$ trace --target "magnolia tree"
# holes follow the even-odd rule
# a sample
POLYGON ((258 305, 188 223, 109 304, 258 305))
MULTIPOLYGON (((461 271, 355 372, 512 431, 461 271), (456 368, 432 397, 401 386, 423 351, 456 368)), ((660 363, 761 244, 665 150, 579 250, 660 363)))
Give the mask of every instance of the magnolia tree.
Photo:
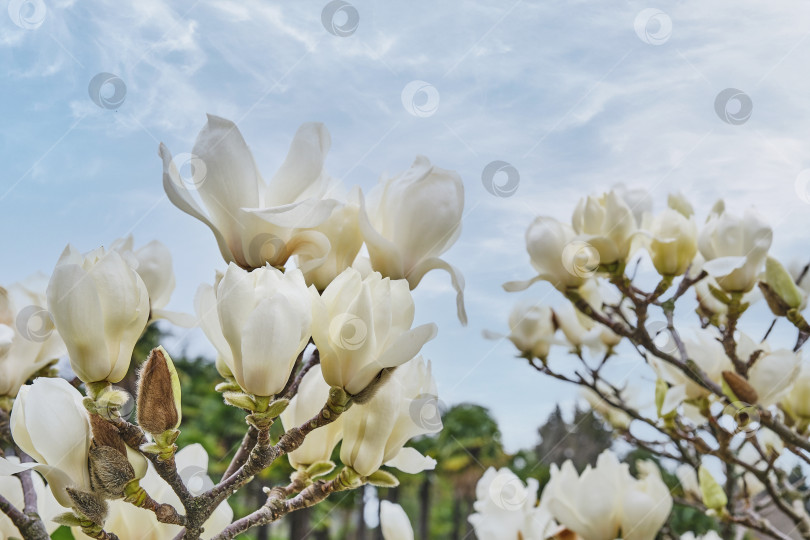
MULTIPOLYGON (((810 327, 802 315, 810 288, 806 265, 790 271, 769 255, 773 229, 751 210, 741 216, 727 212, 721 200, 699 227, 690 203, 678 194, 670 195, 667 208, 653 214, 651 197, 644 191, 617 188, 603 195, 586 197, 575 207, 571 225, 541 215, 526 231, 526 247, 537 275, 529 281, 505 283, 506 291, 524 290, 537 281, 548 281, 563 297, 561 305, 519 304, 509 316, 509 339, 532 368, 549 377, 581 386, 590 404, 632 448, 641 449, 675 474, 680 484, 671 492, 663 482, 658 466, 650 460, 637 462, 637 478, 607 450, 593 466, 578 474, 570 461, 551 468, 551 477, 536 504, 537 481, 530 480, 528 487, 507 469, 488 471, 479 483, 474 515, 469 518, 480 538, 505 539, 580 538, 584 540, 651 540, 664 531, 674 501, 714 517, 724 538, 738 538, 747 531, 764 538, 810 538, 807 489, 802 472, 810 462, 810 367, 802 363, 801 348, 810 335, 810 327), (558 347, 569 352, 563 360, 549 353, 558 347)), ((703 538, 720 538, 714 531, 703 538)))
MULTIPOLYGON (((161 145, 164 190, 175 206, 209 226, 228 267, 196 293, 196 318, 164 310, 175 284, 169 250, 156 241, 135 250, 131 237, 85 254, 68 245, 49 279, 42 277, 0 289, 0 444, 7 457, 0 459, 0 529, 5 537, 44 540, 59 524, 71 527, 76 536, 102 539, 229 538, 325 500, 330 494, 367 485, 391 487, 399 483, 388 467, 412 474, 435 467, 435 461, 405 444, 414 437, 438 431, 436 387, 429 363, 420 357, 420 348, 437 334, 434 323, 414 327, 414 303, 410 293, 430 269, 447 270, 457 291, 458 317, 464 322, 463 277, 440 257, 458 238, 464 198, 461 177, 418 156, 411 168, 394 178, 384 178, 366 200, 358 188, 345 194, 323 169, 331 138, 322 124, 304 124, 296 133, 285 161, 266 184, 240 132, 231 121, 211 116, 197 139, 192 153, 174 157, 161 145), (207 475, 208 456, 198 444, 179 449, 175 443, 182 428, 182 400, 178 375, 168 352, 160 346, 151 352, 138 373, 136 424, 122 413, 130 396, 116 386, 128 372, 135 343, 157 317, 182 325, 199 325, 218 353, 217 366, 223 381, 212 381, 227 405, 245 411, 245 438, 218 484, 207 475), (280 459, 287 459, 295 471, 286 485, 265 486, 265 505, 235 521, 227 499, 280 459), (66 353, 75 379, 58 378, 53 363, 66 353), (285 429, 276 439, 269 430, 279 420, 285 429), (340 465, 330 461, 339 443, 340 465), (369 257, 358 255, 364 243, 369 257)), ((382 530, 388 540, 414 538, 403 509, 386 504, 381 511, 382 530)))

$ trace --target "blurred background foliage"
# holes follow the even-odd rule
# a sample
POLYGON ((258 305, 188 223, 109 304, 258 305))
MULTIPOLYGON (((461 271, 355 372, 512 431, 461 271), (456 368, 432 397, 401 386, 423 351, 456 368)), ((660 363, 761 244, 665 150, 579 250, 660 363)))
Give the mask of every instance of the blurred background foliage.
MULTIPOLYGON (((551 464, 559 465, 570 458, 580 472, 608 447, 618 450, 611 428, 588 409, 576 409, 568 415, 558 406, 537 429, 537 446, 509 454, 504 450, 499 426, 486 408, 473 403, 460 403, 442 410, 443 430, 434 436, 417 439, 412 444, 421 452, 438 460, 437 469, 417 475, 396 474, 402 484, 392 489, 371 488, 339 493, 321 504, 286 516, 281 522, 254 529, 238 538, 245 540, 382 540, 378 517, 379 499, 400 503, 409 516, 417 539, 473 540, 475 536, 467 521, 476 499, 476 484, 488 467, 509 467, 524 481, 529 477, 539 479, 541 490, 549 478, 551 464)), ((218 481, 241 443, 246 427, 243 411, 224 405, 214 386, 222 380, 210 358, 187 358, 175 350, 173 358, 181 379, 183 415, 179 448, 199 442, 209 454, 209 473, 214 481, 218 481)), ((262 486, 286 484, 292 471, 286 459, 278 461, 229 500, 236 518, 245 515, 265 503, 262 486)), ((670 520, 660 534, 660 538, 672 538, 690 530, 699 533, 718 528, 713 518, 676 502, 670 520)), ((152 324, 136 346, 131 370, 119 385, 134 395, 138 368, 152 348, 160 344, 166 334, 159 326, 152 324)), ((658 460, 642 450, 624 451, 632 472, 638 459, 658 460)), ((676 498, 683 495, 675 476, 664 471, 664 479, 676 498)), ((73 539, 69 530, 62 527, 51 537, 58 540, 73 539)), ((273 429, 276 438, 281 434, 281 425, 277 422, 273 429)), ((338 462, 339 446, 332 458, 338 462)), ((129 420, 136 419, 133 411, 129 420)))

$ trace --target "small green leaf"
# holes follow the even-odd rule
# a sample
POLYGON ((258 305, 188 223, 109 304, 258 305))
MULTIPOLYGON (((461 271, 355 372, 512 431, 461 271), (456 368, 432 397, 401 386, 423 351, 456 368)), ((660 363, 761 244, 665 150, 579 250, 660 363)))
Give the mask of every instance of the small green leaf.
POLYGON ((698 470, 699 484, 701 491, 704 505, 708 508, 719 512, 725 507, 728 501, 725 493, 722 488, 713 477, 709 471, 705 467, 701 465, 698 470))
POLYGON ((331 461, 320 461, 309 465, 306 470, 306 474, 311 478, 315 478, 326 475, 333 471, 336 465, 331 461))
POLYGON ((390 488, 399 486, 399 480, 392 474, 383 470, 379 470, 367 477, 367 481, 371 484, 377 487, 390 488))

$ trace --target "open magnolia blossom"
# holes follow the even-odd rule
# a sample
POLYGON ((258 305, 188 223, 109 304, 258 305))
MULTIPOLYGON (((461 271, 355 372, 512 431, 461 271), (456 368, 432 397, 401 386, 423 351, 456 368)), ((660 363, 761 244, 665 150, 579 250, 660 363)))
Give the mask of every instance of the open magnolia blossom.
POLYGON ((101 248, 83 255, 68 245, 56 265, 47 288, 48 309, 58 332, 66 346, 73 370, 82 381, 89 383, 105 381, 115 383, 121 380, 128 370, 135 345, 147 325, 150 308, 149 294, 143 280, 127 263, 118 251, 101 248))
POLYGON ((458 318, 466 325, 466 316, 463 299, 464 281, 460 271, 438 257, 451 247, 460 235, 464 203, 464 190, 462 181, 458 173, 433 166, 425 156, 418 156, 410 168, 402 174, 389 179, 384 179, 361 205, 360 226, 369 254, 373 269, 392 279, 406 279, 413 290, 428 271, 441 268, 450 274, 452 284, 457 293, 458 318))
POLYGON ((747 210, 742 217, 727 213, 723 202, 719 201, 715 206, 699 237, 698 244, 701 253, 707 262, 702 266, 710 275, 716 279, 723 290, 730 292, 747 292, 754 286, 772 241, 772 229, 752 210, 747 210))
POLYGON ((261 267, 267 264, 282 267, 290 256, 304 252, 312 253, 316 262, 325 257, 329 249, 329 240, 321 233, 310 229, 323 223, 330 215, 337 202, 327 197, 330 179, 324 168, 324 162, 331 143, 330 135, 321 123, 304 123, 296 133, 285 160, 269 182, 265 183, 257 168, 253 155, 235 124, 223 118, 209 115, 207 123, 198 136, 191 154, 173 157, 164 145, 160 145, 160 155, 163 161, 163 186, 169 198, 179 209, 203 222, 212 230, 224 259, 247 269, 261 267), (198 194, 205 208, 191 195, 195 190, 198 194), (183 172, 184 165, 189 165, 190 172, 183 172))
POLYGON ((526 485, 510 470, 506 468, 498 469, 488 468, 476 485, 476 500, 473 505, 475 512, 467 518, 473 527, 478 538, 492 540, 544 540, 554 537, 564 529, 556 523, 548 508, 548 501, 545 496, 537 502, 538 480, 529 477, 526 485))
POLYGON ((437 407, 437 388, 431 372, 430 364, 418 356, 395 370, 392 376, 366 404, 352 406, 344 416, 343 433, 340 456, 342 462, 363 476, 369 476, 385 464, 411 474, 434 468, 436 463, 432 458, 423 456, 415 449, 403 447, 409 440, 415 437, 440 431, 442 424, 437 407))
POLYGON ((65 346, 57 332, 53 331, 53 323, 44 307, 46 303, 45 292, 47 277, 41 274, 32 276, 19 283, 13 284, 7 288, 0 287, 0 398, 5 397, 13 398, 28 379, 57 360, 65 351, 65 346))
POLYGON ((599 255, 600 264, 610 264, 626 260, 630 252, 632 241, 637 230, 636 220, 633 211, 616 191, 613 190, 599 196, 589 196, 580 200, 573 213, 572 222, 574 231, 583 240, 595 248, 599 255))
POLYGON ((649 462, 639 462, 640 479, 633 479, 625 464, 620 464, 612 452, 606 451, 600 455, 594 468, 586 467, 582 474, 578 475, 571 461, 566 461, 560 469, 552 465, 551 478, 543 493, 543 497, 556 520, 586 540, 612 540, 619 537, 630 540, 653 540, 669 515, 672 505, 672 498, 655 465, 649 462))
POLYGON ((435 337, 438 328, 433 323, 411 328, 414 317, 414 304, 406 281, 384 278, 376 271, 364 279, 356 269, 349 268, 343 272, 319 295, 314 295, 312 302, 312 338, 319 351, 325 380, 331 386, 340 387, 353 395, 362 391, 383 371, 402 365, 418 354, 424 344, 435 337))

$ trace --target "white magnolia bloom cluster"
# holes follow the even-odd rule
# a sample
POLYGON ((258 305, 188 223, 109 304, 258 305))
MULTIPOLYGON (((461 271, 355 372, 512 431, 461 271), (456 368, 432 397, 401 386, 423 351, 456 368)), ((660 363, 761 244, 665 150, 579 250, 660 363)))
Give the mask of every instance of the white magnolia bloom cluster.
POLYGON ((356 188, 349 197, 340 197, 337 186, 325 169, 326 156, 331 144, 329 132, 322 124, 308 123, 300 127, 281 166, 267 183, 259 172, 252 153, 235 124, 223 118, 208 116, 208 122, 199 134, 191 154, 173 158, 168 149, 161 144, 160 152, 164 166, 164 188, 169 198, 178 208, 206 224, 214 234, 224 259, 246 270, 266 266, 282 267, 293 257, 308 283, 323 291, 333 279, 355 262, 363 244, 367 247, 371 268, 394 280, 405 279, 413 290, 429 270, 438 269, 447 271, 457 292, 458 315, 462 323, 466 321, 463 302, 463 278, 458 270, 439 257, 453 245, 460 234, 464 200, 463 182, 457 173, 434 166, 424 157, 418 156, 409 170, 390 178, 383 178, 367 199, 356 188), (181 169, 187 162, 193 170, 190 178, 182 176, 181 169))
MULTIPOLYGON (((210 226, 228 267, 212 285, 201 285, 195 298, 196 317, 166 310, 175 285, 171 253, 157 240, 136 249, 131 235, 85 254, 68 245, 57 262, 46 288, 43 279, 0 288, 0 410, 10 417, 10 435, 18 448, 33 458, 32 464, 0 457, 0 478, 33 468, 42 476, 63 513, 55 518, 77 534, 106 539, 103 526, 120 534, 137 529, 139 538, 175 537, 183 524, 205 530, 206 539, 230 525, 233 514, 224 499, 283 454, 297 471, 292 480, 301 497, 323 497, 321 478, 335 467, 330 458, 339 443, 342 468, 331 482, 329 490, 352 489, 367 483, 390 487, 398 483, 384 465, 412 474, 435 467, 436 461, 405 445, 413 438, 441 430, 435 379, 419 351, 438 332, 435 323, 414 326, 415 307, 411 292, 431 269, 447 270, 457 294, 458 318, 465 324, 462 275, 441 257, 459 237, 464 200, 463 185, 457 173, 439 168, 420 155, 408 171, 382 181, 366 198, 357 187, 345 198, 323 167, 331 139, 322 124, 304 124, 297 132, 284 163, 267 184, 259 174, 251 152, 234 123, 210 115, 190 155, 173 158, 161 144, 164 189, 175 206, 210 226), (181 326, 200 326, 217 351, 217 368, 226 381, 218 386, 226 403, 244 410, 258 449, 223 484, 242 482, 223 496, 208 492, 203 504, 191 505, 183 469, 195 471, 196 480, 206 483, 207 454, 198 446, 176 449, 182 415, 179 375, 163 347, 154 349, 138 375, 137 427, 120 417, 127 394, 112 386, 128 375, 135 347, 150 323, 162 318, 181 326), (87 396, 48 370, 65 353, 87 396), (270 427, 279 416, 286 430, 276 449, 270 450, 270 427), (186 163, 192 170, 191 182, 180 173, 186 163)), ((405 512, 388 509, 385 519, 389 537, 403 538, 405 512)))
POLYGON ((599 457, 595 467, 588 466, 579 476, 571 461, 566 461, 560 469, 552 465, 551 478, 543 490, 541 498, 537 501, 538 481, 530 478, 527 486, 509 469, 488 469, 477 485, 475 511, 469 518, 479 538, 490 540, 546 540, 550 538, 578 538, 582 540, 612 540, 618 537, 629 540, 653 540, 669 515, 672 505, 672 498, 654 462, 638 461, 639 479, 633 478, 626 464, 620 464, 613 452, 605 451, 599 457))
MULTIPOLYGON (((764 527, 775 538, 790 530, 809 530, 810 519, 786 478, 791 466, 777 459, 788 452, 805 461, 810 421, 808 406, 810 371, 800 349, 810 337, 810 327, 803 313, 808 303, 807 267, 791 264, 787 268, 768 254, 774 232, 752 209, 739 216, 727 211, 722 201, 716 203, 703 224, 697 224, 691 203, 678 194, 670 195, 666 209, 654 213, 651 198, 642 190, 616 189, 604 194, 583 198, 574 210, 571 225, 541 215, 526 232, 527 251, 537 275, 529 281, 504 284, 506 291, 521 290, 540 280, 550 282, 566 299, 559 306, 519 303, 509 316, 510 333, 505 336, 537 371, 580 385, 590 406, 631 443, 684 464, 676 470, 687 499, 724 523, 758 528, 765 518, 739 510, 751 507, 753 501, 776 499, 787 523, 764 527), (753 304, 764 298, 775 321, 760 340, 746 333, 754 318, 741 318, 753 304), (647 388, 633 389, 632 370, 621 365, 625 378, 616 384, 618 361, 626 352, 646 367, 636 376, 647 388), (685 325, 679 308, 691 288, 700 325, 685 325), (550 353, 559 345, 573 351, 580 361, 574 367, 549 360, 550 353), (714 479, 707 466, 706 454, 726 462, 726 478, 714 479), (783 346, 784 333, 771 332, 780 319, 793 326, 797 340, 783 346)), ((641 479, 631 481, 604 453, 596 467, 578 476, 570 463, 555 471, 543 495, 555 520, 586 539, 653 538, 673 505, 656 468, 640 464, 641 479)))

